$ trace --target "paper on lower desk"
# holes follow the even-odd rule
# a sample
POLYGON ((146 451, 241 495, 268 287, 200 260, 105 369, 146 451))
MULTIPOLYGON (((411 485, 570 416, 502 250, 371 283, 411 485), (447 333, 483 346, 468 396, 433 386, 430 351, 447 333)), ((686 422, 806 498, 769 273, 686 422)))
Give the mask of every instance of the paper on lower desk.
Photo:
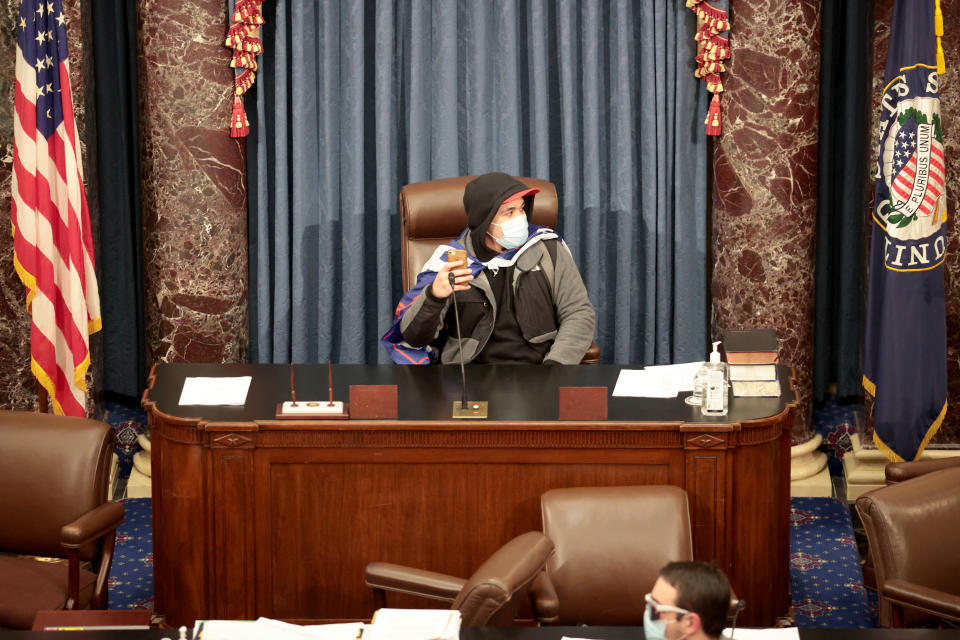
MULTIPOLYGON (((732 636, 734 640, 799 640, 799 632, 797 627, 758 629, 749 629, 737 627, 732 636)), ((731 629, 727 628, 723 630, 722 639, 727 640, 731 638, 731 629)))
POLYGON ((272 640, 279 638, 286 638, 290 640, 355 640, 363 627, 363 623, 342 623, 319 625, 296 625, 273 619, 260 617, 255 623, 262 632, 262 637, 272 640))
POLYGON ((384 608, 376 611, 371 624, 364 627, 363 640, 456 640, 459 636, 461 621, 460 612, 456 610, 412 609, 396 609, 384 608))
POLYGON ((260 618, 256 621, 210 620, 196 623, 194 635, 195 640, 356 640, 359 630, 363 627, 363 623, 350 623, 302 626, 267 618, 260 618))
POLYGON ((251 376, 241 376, 239 377, 186 377, 179 401, 180 406, 197 405, 244 405, 251 380, 251 376))

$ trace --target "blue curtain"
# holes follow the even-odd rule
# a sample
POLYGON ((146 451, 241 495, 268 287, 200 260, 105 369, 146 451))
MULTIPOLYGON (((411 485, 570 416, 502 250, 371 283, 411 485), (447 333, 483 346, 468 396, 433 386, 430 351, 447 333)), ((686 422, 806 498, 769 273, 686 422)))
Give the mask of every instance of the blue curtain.
POLYGON ((813 399, 818 402, 826 399, 829 383, 836 382, 836 397, 843 399, 862 398, 862 353, 865 307, 866 252, 865 242, 873 184, 865 169, 873 166, 875 149, 870 144, 871 100, 873 73, 872 56, 874 3, 870 0, 824 0, 821 9, 821 42, 818 197, 816 228, 816 252, 813 381, 813 399))
POLYGON ((560 231, 572 249, 598 313, 598 340, 605 361, 626 363, 683 361, 703 358, 707 332, 707 252, 705 90, 693 76, 695 16, 679 2, 552 0, 451 1, 355 1, 273 0, 265 4, 264 53, 249 109, 252 129, 247 146, 250 206, 251 354, 258 362, 388 362, 377 339, 388 328, 400 291, 398 191, 406 183, 497 170, 553 180, 560 196, 560 231))

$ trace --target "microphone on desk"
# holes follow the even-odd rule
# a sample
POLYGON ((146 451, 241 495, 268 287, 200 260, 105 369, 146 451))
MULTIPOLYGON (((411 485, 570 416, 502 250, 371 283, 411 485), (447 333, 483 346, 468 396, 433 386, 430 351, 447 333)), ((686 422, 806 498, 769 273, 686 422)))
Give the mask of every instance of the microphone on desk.
POLYGON ((487 418, 488 412, 488 401, 468 401, 465 367, 463 359, 462 342, 458 308, 456 302, 455 277, 453 273, 448 273, 448 280, 451 285, 457 337, 462 384, 462 400, 453 402, 452 418, 487 418))

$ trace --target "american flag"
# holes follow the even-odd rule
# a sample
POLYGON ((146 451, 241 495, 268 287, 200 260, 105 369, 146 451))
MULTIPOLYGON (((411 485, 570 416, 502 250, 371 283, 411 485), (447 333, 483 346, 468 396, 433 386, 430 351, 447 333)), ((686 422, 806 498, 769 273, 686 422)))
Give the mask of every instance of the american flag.
POLYGON ((99 297, 94 267, 94 253, 88 210, 83 185, 80 150, 74 121, 67 54, 67 40, 62 1, 21 0, 16 59, 14 145, 14 167, 12 183, 12 215, 15 267, 27 290, 27 303, 32 315, 31 338, 32 371, 50 395, 56 414, 85 416, 86 396, 85 374, 90 362, 89 335, 101 329, 99 297))

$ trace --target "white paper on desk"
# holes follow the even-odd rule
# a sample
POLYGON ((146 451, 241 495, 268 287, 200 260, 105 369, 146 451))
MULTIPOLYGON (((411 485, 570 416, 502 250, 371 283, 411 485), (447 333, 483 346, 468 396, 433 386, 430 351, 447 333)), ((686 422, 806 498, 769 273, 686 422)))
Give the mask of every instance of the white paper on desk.
POLYGON ((675 389, 664 387, 663 380, 651 372, 643 370, 636 370, 622 369, 619 375, 612 396, 617 397, 673 397, 677 394, 675 389))
POLYGON ((342 623, 319 625, 296 625, 277 620, 261 617, 255 623, 261 632, 261 637, 272 640, 276 639, 285 640, 356 640, 359 632, 363 627, 363 623, 358 622, 352 623, 342 623))
POLYGON ((189 377, 185 379, 179 402, 180 406, 197 405, 223 405, 240 406, 244 405, 251 380, 251 376, 242 376, 240 377, 189 377))
POLYGON ((460 612, 456 610, 396 609, 384 608, 376 611, 371 624, 364 627, 362 640, 458 640, 461 622, 460 612))
POLYGON ((695 362, 662 365, 648 366, 643 369, 646 371, 652 371, 659 375, 670 378, 670 383, 677 387, 677 392, 693 391, 693 381, 696 374, 704 363, 699 361, 695 362))
POLYGON ((261 637, 254 622, 250 621, 221 620, 196 621, 193 636, 194 640, 255 640, 261 637))
MULTIPOLYGON (((737 627, 733 634, 733 640, 799 640, 799 632, 797 627, 757 629, 750 629, 737 627)), ((731 637, 731 628, 725 628, 721 638, 727 640, 731 637)))

